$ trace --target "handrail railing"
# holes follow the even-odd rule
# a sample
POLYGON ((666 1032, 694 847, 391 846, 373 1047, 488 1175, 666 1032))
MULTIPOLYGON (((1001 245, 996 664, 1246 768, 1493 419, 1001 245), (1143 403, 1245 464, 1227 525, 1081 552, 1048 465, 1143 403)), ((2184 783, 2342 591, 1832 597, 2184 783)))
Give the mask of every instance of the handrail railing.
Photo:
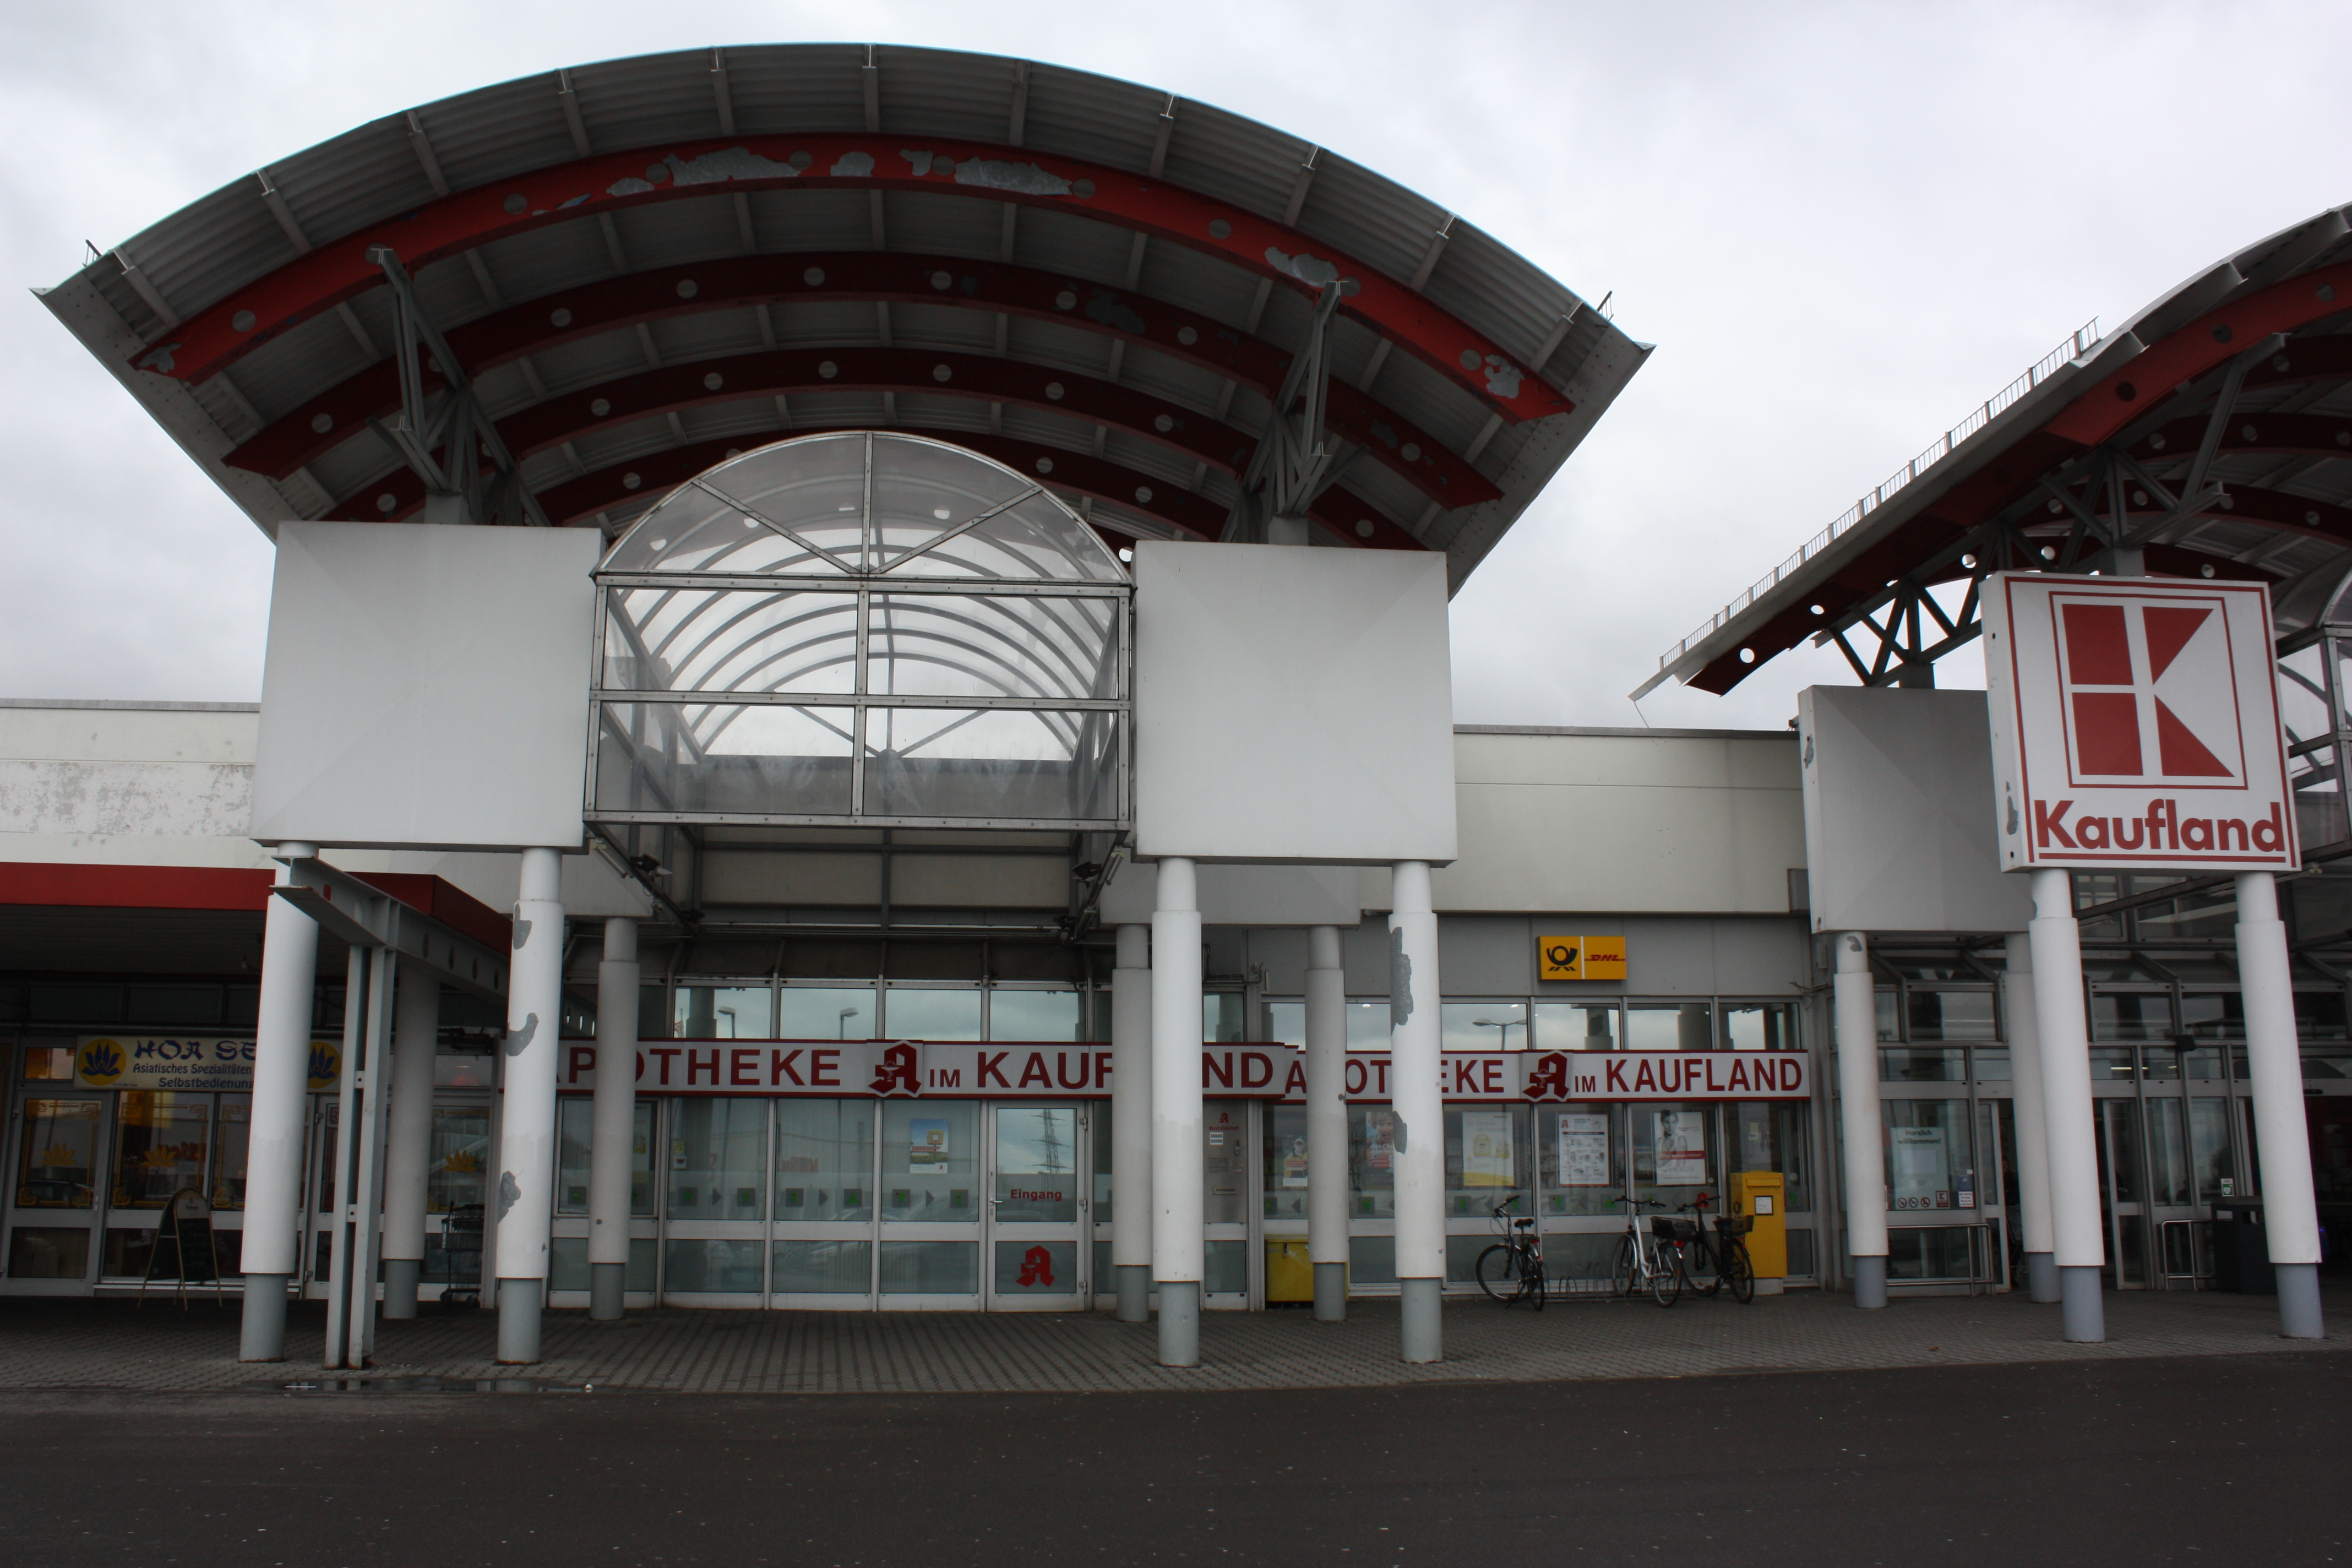
POLYGON ((1787 559, 1659 658, 1658 668, 1662 674, 1704 640, 1869 515, 2060 368, 2082 358, 2100 342, 2097 318, 2094 318, 2017 378, 1975 409, 1939 439, 1856 503, 1787 559))

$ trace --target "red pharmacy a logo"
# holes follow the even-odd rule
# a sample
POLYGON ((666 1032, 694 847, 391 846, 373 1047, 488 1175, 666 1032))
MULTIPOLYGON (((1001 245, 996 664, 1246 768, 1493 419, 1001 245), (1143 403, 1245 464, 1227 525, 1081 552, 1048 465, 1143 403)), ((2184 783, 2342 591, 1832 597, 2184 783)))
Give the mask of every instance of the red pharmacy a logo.
POLYGON ((1041 1245, 1029 1247, 1024 1256, 1017 1283, 1021 1287, 1052 1287, 1055 1282, 1050 1252, 1046 1247, 1041 1245))
POLYGON ((2243 746, 2226 615, 2219 601, 2059 598, 2061 676, 2071 773, 2074 784, 2242 787, 2245 782, 2243 746))

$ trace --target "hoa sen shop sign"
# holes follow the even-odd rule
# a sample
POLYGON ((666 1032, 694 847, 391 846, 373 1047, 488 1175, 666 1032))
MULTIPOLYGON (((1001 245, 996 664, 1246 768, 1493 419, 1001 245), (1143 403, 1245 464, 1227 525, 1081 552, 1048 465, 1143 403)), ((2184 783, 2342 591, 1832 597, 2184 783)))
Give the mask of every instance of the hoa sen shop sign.
MULTIPOLYGON (((1106 1045, 675 1040, 641 1042, 636 1051, 636 1089, 647 1094, 961 1099, 1102 1099, 1111 1093, 1113 1053, 1106 1045)), ((1480 1052, 1445 1054, 1441 1059, 1441 1091, 1447 1100, 1478 1102, 1807 1098, 1811 1093, 1810 1057, 1803 1052, 1480 1052)), ((1307 1093, 1303 1054, 1280 1044, 1203 1046, 1202 1056, 1202 1090, 1211 1096, 1302 1103, 1307 1093)), ((1350 1053, 1345 1059, 1344 1095, 1353 1102, 1383 1102, 1392 1098, 1391 1058, 1385 1053, 1350 1053)), ((574 1092, 593 1089, 598 1049, 586 1040, 565 1041, 562 1089, 574 1092)))
POLYGON ((1986 582, 1984 620, 1998 834, 2003 869, 2133 866, 2188 869, 2267 868, 2300 864, 2277 698, 2268 590, 2265 584, 1998 574, 1986 582))

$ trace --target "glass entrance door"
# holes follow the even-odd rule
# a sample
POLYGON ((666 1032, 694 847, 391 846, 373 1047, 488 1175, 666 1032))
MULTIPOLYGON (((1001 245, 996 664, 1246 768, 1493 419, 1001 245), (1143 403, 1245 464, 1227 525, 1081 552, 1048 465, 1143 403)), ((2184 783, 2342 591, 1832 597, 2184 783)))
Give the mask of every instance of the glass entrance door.
POLYGON ((1202 1289, 1203 1307, 1218 1310, 1247 1309, 1253 1300, 1251 1237, 1253 1152, 1258 1145, 1252 1129, 1253 1102, 1243 1100, 1208 1100, 1203 1107, 1203 1182, 1204 1264, 1202 1289))
POLYGON ((9 1205, 8 1276, 18 1292, 82 1293, 93 1275, 92 1227, 99 1210, 99 1184, 103 1175, 104 1104, 96 1096, 37 1094, 22 1100, 16 1134, 16 1173, 9 1205))
POLYGON ((1076 1104, 999 1105, 992 1110, 993 1161, 986 1227, 985 1308, 991 1310, 1077 1310, 1087 1305, 1087 1249, 1081 1247, 1089 1200, 1085 1177, 1086 1111, 1076 1104))
POLYGON ((2095 1100, 2099 1133, 2096 1142, 2101 1198, 2107 1232, 2108 1258, 2106 1271, 2110 1284, 2118 1289, 2141 1289, 2147 1286, 2147 1218, 2137 1100, 2130 1098, 2106 1096, 2095 1100))

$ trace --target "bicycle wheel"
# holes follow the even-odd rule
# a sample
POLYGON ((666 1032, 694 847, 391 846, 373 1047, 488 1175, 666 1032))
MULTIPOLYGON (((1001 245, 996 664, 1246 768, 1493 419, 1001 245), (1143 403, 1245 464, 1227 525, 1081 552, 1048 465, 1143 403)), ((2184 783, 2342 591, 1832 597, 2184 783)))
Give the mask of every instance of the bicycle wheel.
POLYGON ((1534 1310, 1540 1312, 1543 1309, 1547 1297, 1547 1286, 1541 1260, 1538 1257, 1533 1261, 1524 1280, 1524 1287, 1530 1295, 1534 1310))
POLYGON ((1612 1294, 1620 1299, 1630 1298, 1633 1290, 1637 1276, 1635 1243, 1632 1235, 1621 1236, 1612 1261, 1612 1294))
POLYGON ((1727 1245, 1724 1264, 1724 1278, 1728 1284, 1735 1300, 1743 1305, 1752 1302, 1755 1295, 1755 1278, 1751 1263, 1744 1245, 1734 1240, 1727 1245))
POLYGON ((1708 1270, 1704 1281, 1696 1274, 1686 1274, 1686 1283, 1689 1289, 1700 1297, 1712 1298, 1719 1292, 1724 1279, 1721 1259, 1717 1251, 1702 1237, 1690 1245, 1689 1250, 1691 1265, 1706 1267, 1708 1270))
POLYGON ((1520 1288, 1521 1268, 1517 1250, 1507 1243, 1498 1242, 1483 1250, 1476 1260, 1475 1272, 1480 1288, 1492 1300, 1508 1302, 1516 1299, 1520 1288))
POLYGON ((1655 1265, 1649 1278, 1649 1287, 1652 1296, 1662 1308, 1672 1308, 1680 1299, 1685 1281, 1685 1273, 1679 1248, 1661 1247, 1655 1265))

